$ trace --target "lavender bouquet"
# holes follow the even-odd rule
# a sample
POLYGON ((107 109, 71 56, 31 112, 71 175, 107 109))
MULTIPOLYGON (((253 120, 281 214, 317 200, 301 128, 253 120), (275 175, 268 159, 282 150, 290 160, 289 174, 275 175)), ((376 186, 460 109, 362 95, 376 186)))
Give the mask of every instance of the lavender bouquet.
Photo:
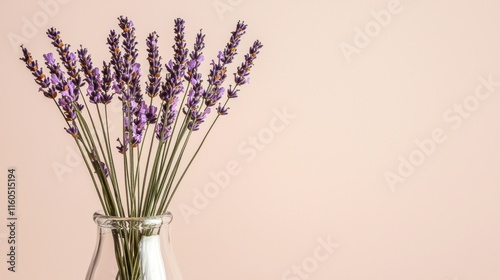
MULTIPOLYGON (((209 73, 204 81, 199 68, 204 59, 203 53, 205 36, 201 30, 196 36, 193 48, 190 52, 186 45, 184 20, 178 18, 174 22, 175 42, 173 46, 173 58, 163 65, 159 52, 158 33, 152 32, 146 38, 148 70, 145 85, 141 83, 141 65, 137 62, 138 52, 134 23, 124 16, 118 17, 120 32, 110 31, 106 42, 111 56, 109 61, 103 61, 101 68, 95 66, 87 49, 82 46, 75 52, 71 50, 71 46, 63 42, 59 32, 54 28, 48 29, 47 34, 58 54, 48 53, 43 55, 46 71, 42 69, 26 48, 21 46, 24 55, 20 58, 33 75, 41 93, 53 102, 66 124, 65 131, 72 136, 83 158, 103 209, 105 215, 117 217, 146 217, 165 214, 174 195, 213 127, 220 117, 228 114, 230 100, 238 97, 240 87, 248 83, 250 71, 262 45, 260 41, 255 41, 232 77, 232 83, 226 88, 227 68, 235 58, 241 37, 245 34, 247 26, 244 22, 238 22, 226 46, 210 63, 209 73), (121 106, 121 130, 117 136, 110 133, 109 109, 112 102, 119 102, 121 106), (193 140, 197 137, 197 147, 192 155, 185 154, 186 148, 193 140), (203 134, 199 135, 202 125, 214 115, 203 134)), ((140 237, 147 232, 117 233, 116 257, 120 267, 116 279, 131 279, 140 274, 137 254, 140 237)))

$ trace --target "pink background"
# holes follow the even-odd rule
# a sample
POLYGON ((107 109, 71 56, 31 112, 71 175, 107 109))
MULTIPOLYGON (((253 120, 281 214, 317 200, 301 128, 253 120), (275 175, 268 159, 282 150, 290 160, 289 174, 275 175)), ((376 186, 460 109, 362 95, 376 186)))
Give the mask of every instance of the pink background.
POLYGON ((40 95, 10 39, 21 38, 37 58, 53 49, 44 33, 51 25, 59 28, 66 43, 88 46, 96 62, 109 57, 104 43, 109 29, 117 29, 116 17, 123 14, 135 21, 141 50, 140 58, 145 60, 144 41, 149 31, 158 30, 163 59, 171 57, 173 19, 180 16, 186 20, 188 44, 192 44, 196 32, 202 27, 207 35, 206 57, 210 59, 222 48, 239 18, 250 25, 239 52, 241 56, 257 37, 265 44, 253 70, 251 83, 243 88, 240 98, 230 105, 232 113, 220 122, 185 180, 172 205, 174 246, 184 279, 293 280, 303 279, 450 280, 500 280, 500 109, 500 2, 491 0, 465 1, 398 0, 324 1, 205 0, 201 1, 95 1, 59 0, 23 1, 3 0, 0 15, 1 97, 0 218, 0 279, 83 279, 95 244, 95 227, 90 215, 100 207, 84 165, 73 157, 74 144, 62 129, 63 123, 52 104, 40 95), (18 273, 8 273, 5 261, 6 237, 6 168, 17 167, 18 184, 18 273), (196 194, 215 181, 211 175, 224 173, 229 162, 239 166, 227 185, 203 202, 196 194), (290 113, 289 119, 276 121, 276 111, 290 113), (182 207, 191 207, 197 214, 183 214, 182 207), (26 22, 37 24, 33 30, 22 29, 26 22), (66 173, 58 175, 53 166, 64 167, 66 173), (493 80, 487 88, 481 80, 493 80), (321 247, 329 239, 332 247, 321 247), (392 175, 392 184, 385 179, 392 175))

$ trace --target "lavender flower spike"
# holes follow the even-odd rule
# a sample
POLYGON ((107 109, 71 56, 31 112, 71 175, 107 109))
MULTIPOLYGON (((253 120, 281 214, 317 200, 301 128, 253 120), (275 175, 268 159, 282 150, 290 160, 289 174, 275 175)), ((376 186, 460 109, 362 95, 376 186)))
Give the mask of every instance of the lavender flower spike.
POLYGON ((149 70, 148 81, 146 85, 146 92, 149 97, 153 98, 158 94, 161 81, 161 73, 162 69, 161 62, 161 57, 159 56, 158 45, 158 36, 156 32, 152 32, 154 33, 150 33, 146 41, 147 47, 149 66, 149 70))
POLYGON ((226 115, 228 114, 228 110, 231 108, 223 106, 219 103, 219 104, 216 110, 218 111, 216 112, 220 115, 226 115))
POLYGON ((189 82, 194 85, 193 77, 196 77, 198 72, 198 67, 200 66, 204 59, 203 52, 202 52, 205 46, 204 40, 206 36, 202 33, 202 29, 196 36, 196 41, 194 45, 194 50, 189 54, 190 59, 187 64, 187 73, 185 77, 185 79, 189 82))
POLYGON ((50 28, 47 32, 48 37, 52 40, 52 45, 56 48, 62 62, 67 71, 67 73, 72 81, 73 79, 74 84, 78 86, 82 86, 80 77, 78 74, 78 70, 76 65, 77 63, 77 58, 75 54, 69 50, 70 46, 69 44, 64 44, 60 37, 60 32, 54 28, 50 28))
MULTIPOLYGON (((175 25, 174 30, 175 36, 174 41, 175 39, 175 44, 173 45, 174 53, 174 60, 177 67, 179 81, 183 77, 186 69, 187 58, 188 54, 188 50, 186 47, 186 43, 184 38, 185 22, 183 19, 178 18, 174 21, 175 25)), ((180 82, 180 86, 182 87, 182 83, 180 82)))
MULTIPOLYGON (((235 78, 235 81, 236 85, 242 85, 248 82, 248 79, 249 73, 253 65, 253 63, 260 51, 260 50, 263 46, 259 40, 258 40, 256 41, 255 41, 252 47, 250 47, 249 53, 245 55, 245 60, 237 69, 237 73, 234 74, 235 78)), ((229 96, 229 91, 228 94, 229 96)))
POLYGON ((191 119, 188 124, 188 129, 194 131, 200 130, 199 129, 199 127, 201 123, 203 123, 207 115, 210 114, 211 110, 210 108, 206 108, 203 113, 198 113, 198 111, 191 111, 191 115, 190 117, 191 119))
POLYGON ((107 43, 109 51, 111 55, 111 59, 110 63, 113 67, 116 82, 120 83, 121 79, 121 74, 123 66, 123 60, 119 45, 120 36, 116 34, 115 30, 111 30, 109 35, 107 39, 107 43))
POLYGON ((246 32, 247 25, 243 22, 238 22, 235 31, 232 32, 232 35, 229 42, 226 46, 223 52, 219 55, 219 59, 225 64, 230 64, 233 60, 235 56, 237 53, 237 48, 240 42, 241 38, 246 32))
POLYGON ((78 138, 79 134, 79 131, 77 127, 75 122, 73 122, 73 124, 68 127, 70 128, 64 128, 68 134, 72 135, 74 138, 78 138))
POLYGON ((138 55, 137 45, 135 33, 135 28, 133 22, 126 17, 121 16, 118 18, 119 22, 119 26, 122 30, 123 42, 123 47, 125 51, 124 58, 124 63, 130 66, 134 64, 136 59, 138 55))
POLYGON ((43 91, 45 96, 53 99, 56 97, 55 93, 50 94, 46 94, 46 90, 50 85, 50 81, 45 75, 42 70, 43 69, 38 66, 38 63, 35 59, 34 61, 31 54, 22 44, 21 47, 24 56, 19 59, 25 62, 26 66, 31 72, 32 74, 35 78, 35 82, 41 87, 41 91, 43 91))

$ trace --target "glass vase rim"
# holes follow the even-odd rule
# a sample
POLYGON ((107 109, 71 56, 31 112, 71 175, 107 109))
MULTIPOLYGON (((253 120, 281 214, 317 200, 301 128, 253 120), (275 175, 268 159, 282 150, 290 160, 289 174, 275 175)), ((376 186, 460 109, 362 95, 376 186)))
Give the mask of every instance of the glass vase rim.
POLYGON ((93 215, 93 219, 96 224, 100 226, 107 225, 111 222, 131 222, 144 223, 162 225, 168 225, 173 221, 173 216, 170 211, 166 211, 164 214, 148 216, 140 217, 124 217, 107 215, 101 210, 95 211, 93 215))

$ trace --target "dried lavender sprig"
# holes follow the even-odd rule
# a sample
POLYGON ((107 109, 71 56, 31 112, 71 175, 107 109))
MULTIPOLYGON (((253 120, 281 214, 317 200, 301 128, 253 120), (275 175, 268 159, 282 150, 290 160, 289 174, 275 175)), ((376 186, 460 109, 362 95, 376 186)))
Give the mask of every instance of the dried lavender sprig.
POLYGON ((205 36, 202 31, 203 30, 200 30, 196 37, 196 39, 193 50, 189 55, 190 60, 187 63, 187 72, 185 76, 185 79, 192 84, 193 84, 191 78, 196 76, 197 75, 199 66, 200 66, 204 59, 203 52, 203 50, 205 46, 204 39, 205 41, 205 36))
POLYGON ((78 74, 77 63, 77 57, 74 53, 70 51, 70 45, 63 43, 60 36, 60 32, 54 28, 50 28, 46 33, 52 41, 52 45, 56 48, 64 67, 65 67, 70 79, 74 82, 73 83, 79 87, 82 86, 81 82, 82 82, 81 78, 78 74))
POLYGON ((118 17, 119 23, 119 27, 122 29, 123 43, 122 45, 125 51, 124 54, 124 63, 129 65, 133 65, 138 55, 137 45, 135 33, 135 28, 133 22, 126 17, 121 16, 118 17))
POLYGON ((55 92, 48 92, 47 90, 50 85, 50 81, 43 72, 43 69, 38 66, 38 61, 34 60, 30 52, 22 45, 21 46, 23 56, 19 59, 25 62, 26 66, 30 71, 35 78, 35 82, 40 86, 40 90, 43 91, 45 97, 55 99, 57 95, 55 92))
POLYGON ((148 55, 149 69, 148 81, 146 85, 146 92, 149 97, 153 98, 157 96, 159 92, 161 81, 161 74, 162 70, 161 59, 158 48, 158 34, 155 32, 150 33, 146 41, 148 55))
POLYGON ((222 54, 219 54, 219 58, 223 64, 230 64, 233 60, 235 56, 237 53, 237 48, 241 40, 241 38, 246 32, 247 24, 241 21, 240 20, 237 24, 235 31, 231 33, 232 35, 222 54))
POLYGON ((106 93, 109 91, 111 84, 111 79, 110 67, 103 61, 103 68, 102 73, 105 78, 101 78, 101 73, 98 67, 94 68, 92 62, 91 55, 89 54, 87 49, 82 46, 77 51, 78 57, 80 62, 81 70, 84 73, 85 79, 84 79, 88 86, 87 90, 87 94, 91 103, 97 104, 99 103, 104 104, 108 104, 111 102, 113 95, 106 93))
POLYGON ((174 21, 175 25, 174 30, 175 35, 174 39, 176 43, 173 45, 174 53, 174 59, 177 72, 177 77, 179 80, 179 92, 183 91, 182 81, 181 80, 185 73, 188 53, 188 49, 186 48, 185 33, 185 20, 178 18, 174 21))
POLYGON ((72 135, 74 138, 78 138, 79 136, 79 131, 77 126, 75 122, 73 122, 68 128, 64 128, 68 134, 72 135))
MULTIPOLYGON (((113 79, 113 76, 111 70, 111 64, 104 61, 103 62, 102 71, 103 81, 103 85, 102 85, 104 93, 106 93, 106 94, 110 91, 113 79)), ((108 104, 112 99, 113 94, 109 94, 109 97, 105 98, 103 101, 104 104, 108 104)))
MULTIPOLYGON (((161 98, 168 103, 174 102, 174 99, 177 99, 179 94, 184 91, 184 87, 182 81, 184 77, 186 69, 188 50, 186 47, 185 36, 184 32, 185 28, 185 21, 179 18, 174 20, 174 38, 175 42, 172 47, 174 51, 174 61, 170 60, 166 65, 167 75, 166 81, 162 88, 161 98)), ((164 115, 168 114, 167 110, 162 112, 164 115)))
POLYGON ((111 55, 111 58, 110 63, 113 67, 114 73, 114 77, 117 83, 120 83, 121 79, 121 75, 123 66, 123 60, 121 51, 119 45, 120 39, 120 35, 119 35, 114 31, 116 30, 111 30, 109 36, 108 34, 107 42, 108 48, 111 55))
POLYGON ((86 78, 87 81, 92 79, 91 78, 93 69, 93 66, 91 56, 88 52, 87 48, 84 48, 84 47, 80 45, 80 49, 77 50, 78 57, 80 62, 81 70, 84 74, 86 78))
MULTIPOLYGON (((263 46, 261 42, 258 40, 256 40, 253 45, 254 46, 250 47, 249 53, 245 55, 245 61, 237 68, 237 72, 235 74, 234 72, 236 86, 237 85, 242 85, 248 82, 250 71, 257 56, 260 52, 260 50, 263 46)), ((229 96, 229 91, 228 94, 229 96)))
MULTIPOLYGON (((182 81, 185 75, 187 61, 188 51, 186 47, 185 36, 184 32, 185 28, 185 21, 179 18, 174 20, 174 38, 175 42, 172 47, 174 51, 174 61, 170 60, 166 65, 167 75, 165 83, 162 86, 162 90, 159 97, 168 104, 172 103, 176 98, 177 100, 179 94, 184 91, 184 87, 182 81)), ((164 120, 169 118, 169 114, 175 113, 174 118, 175 120, 172 131, 175 131, 177 123, 177 110, 173 111, 166 110, 162 110, 162 117, 164 120)), ((168 129, 168 125, 163 124, 162 130, 168 129)), ((169 151, 170 144, 170 140, 166 151, 169 151)), ((182 101, 184 103, 185 94, 182 101)), ((162 136, 164 133, 160 131, 162 136)), ((165 141, 170 137, 169 135, 165 141)), ((158 138, 162 140, 162 137, 158 138)))
MULTIPOLYGON (((256 59, 258 54, 260 53, 260 49, 263 47, 262 43, 257 39, 250 48, 248 54, 245 55, 245 59, 240 66, 237 67, 237 72, 233 74, 234 76, 234 80, 235 84, 234 89, 231 85, 227 91, 227 99, 237 98, 239 90, 237 87, 248 83, 249 79, 250 71, 254 64, 254 60, 256 59)), ((227 115, 229 107, 221 106, 220 104, 216 111, 221 115, 227 115)))
MULTIPOLYGON (((218 61, 212 60, 211 64, 212 68, 209 73, 208 78, 208 83, 207 90, 203 93, 203 98, 207 107, 211 107, 218 103, 222 96, 222 92, 226 90, 222 86, 227 76, 227 65, 231 63, 234 59, 237 53, 237 49, 241 40, 241 38, 246 32, 247 25, 243 22, 239 21, 236 26, 236 29, 231 34, 229 41, 223 51, 218 53, 218 61)), ((225 111, 227 112, 227 108, 225 111)))

